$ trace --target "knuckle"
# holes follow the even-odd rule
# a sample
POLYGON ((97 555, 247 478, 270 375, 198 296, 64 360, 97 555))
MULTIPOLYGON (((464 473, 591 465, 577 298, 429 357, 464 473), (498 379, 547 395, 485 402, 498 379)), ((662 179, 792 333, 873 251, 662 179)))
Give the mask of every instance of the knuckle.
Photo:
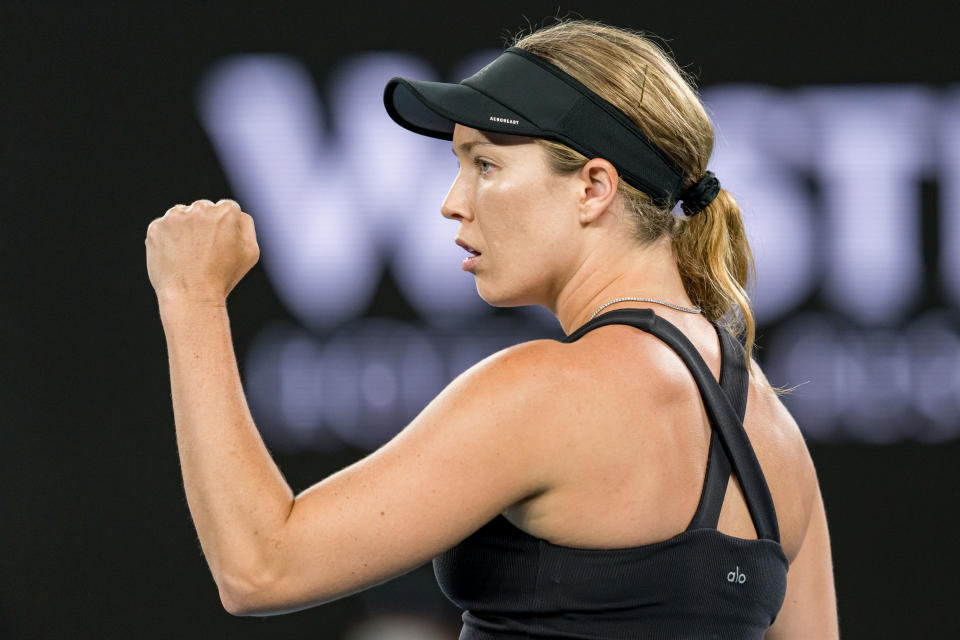
POLYGON ((145 239, 145 244, 158 241, 158 236, 160 236, 165 222, 165 218, 161 217, 160 218, 156 218, 149 223, 146 230, 145 239))

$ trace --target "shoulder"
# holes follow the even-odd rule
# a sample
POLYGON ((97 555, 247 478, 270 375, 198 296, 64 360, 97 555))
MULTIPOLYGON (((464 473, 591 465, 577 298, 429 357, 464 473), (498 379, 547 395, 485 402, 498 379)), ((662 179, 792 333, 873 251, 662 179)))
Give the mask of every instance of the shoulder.
POLYGON ((481 413, 487 417, 499 418, 492 422, 514 431, 520 424, 525 432, 534 429, 544 420, 530 421, 532 417, 547 417, 572 398, 572 382, 576 377, 576 358, 564 344, 553 340, 536 340, 518 344, 497 352, 483 359, 455 378, 431 404, 455 404, 468 411, 481 413))
POLYGON ((643 425, 654 424, 662 411, 686 399, 683 390, 684 369, 678 373, 674 367, 655 364, 665 351, 655 344, 656 339, 636 330, 639 340, 624 341, 616 332, 631 331, 630 327, 611 326, 595 331, 572 343, 544 340, 525 342, 500 351, 479 362, 458 377, 434 401, 444 414, 457 413, 484 417, 482 429, 489 437, 479 442, 485 447, 498 438, 508 445, 513 453, 523 453, 524 465, 544 493, 568 482, 570 472, 586 450, 593 451, 598 459, 616 450, 617 426, 625 424, 624 416, 630 416, 628 430, 634 432, 643 425), (678 378, 677 384, 663 384, 670 375, 678 378))
POLYGON ((598 330, 571 344, 547 339, 525 342, 497 352, 479 362, 457 377, 434 401, 444 406, 455 402, 458 408, 488 417, 489 429, 505 429, 513 439, 525 436, 548 466, 552 456, 569 447, 574 440, 584 436, 583 424, 600 416, 636 411, 637 405, 662 407, 674 399, 661 396, 679 395, 685 370, 678 372, 675 367, 658 363, 665 357, 673 357, 672 352, 657 347, 655 337, 641 335, 639 340, 626 341, 612 333, 631 329, 627 327, 608 327, 606 334, 598 330), (679 379, 678 384, 664 384, 671 375, 679 379))
POLYGON ((778 449, 787 457, 797 463, 796 468, 804 476, 805 484, 815 485, 815 480, 812 462, 805 440, 799 426, 770 383, 757 362, 751 358, 752 378, 749 390, 748 405, 753 404, 771 435, 779 446, 778 449))
POLYGON ((788 557, 792 562, 801 545, 819 494, 818 482, 814 465, 801 429, 767 379, 756 361, 752 361, 753 380, 751 381, 748 399, 748 409, 754 416, 753 422, 763 427, 764 432, 755 436, 764 438, 766 446, 756 449, 764 470, 770 470, 766 474, 781 525, 782 544, 788 557))
POLYGON ((511 390, 533 391, 539 389, 548 389, 559 383, 564 371, 564 365, 570 364, 569 354, 565 352, 563 343, 545 339, 521 343, 499 351, 481 360, 458 376, 448 387, 448 391, 455 393, 469 391, 485 395, 504 393, 512 395, 511 390))
POLYGON ((575 342, 567 343, 551 340, 537 340, 521 343, 495 353, 474 365, 451 384, 450 391, 473 391, 486 395, 500 393, 509 398, 521 392, 526 400, 546 399, 554 402, 588 396, 599 386, 609 392, 611 380, 623 385, 625 374, 637 388, 658 389, 669 376, 683 378, 685 367, 677 368, 678 356, 655 337, 627 326, 614 325, 594 331, 575 342), (620 332, 632 332, 634 338, 626 342, 620 332), (638 366, 644 375, 636 375, 638 366))

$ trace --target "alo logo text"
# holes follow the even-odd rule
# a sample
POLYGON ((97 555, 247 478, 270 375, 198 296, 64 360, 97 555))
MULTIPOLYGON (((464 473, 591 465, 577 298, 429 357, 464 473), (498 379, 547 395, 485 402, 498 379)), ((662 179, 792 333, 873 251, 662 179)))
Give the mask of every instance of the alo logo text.
POLYGON ((727 578, 728 582, 742 584, 746 583, 746 578, 745 574, 741 573, 738 566, 737 566, 735 571, 732 571, 727 574, 727 578))

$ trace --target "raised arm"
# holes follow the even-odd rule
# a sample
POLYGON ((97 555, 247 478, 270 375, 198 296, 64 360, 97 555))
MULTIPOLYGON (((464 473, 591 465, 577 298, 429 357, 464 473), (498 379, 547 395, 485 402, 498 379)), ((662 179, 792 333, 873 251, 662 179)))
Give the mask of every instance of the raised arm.
POLYGON ((261 615, 296 610, 340 598, 410 571, 466 537, 511 504, 544 490, 552 440, 537 425, 550 423, 551 412, 563 412, 556 399, 562 381, 542 374, 560 370, 552 360, 562 346, 551 341, 531 342, 490 357, 459 377, 395 438, 372 454, 323 480, 295 498, 257 433, 244 398, 231 341, 225 297, 255 261, 252 221, 233 204, 203 202, 173 210, 150 225, 147 239, 149 272, 157 292, 168 349, 177 439, 189 509, 225 608, 234 614, 261 615))
POLYGON ((288 517, 294 501, 292 492, 270 457, 252 421, 245 400, 233 350, 225 297, 260 257, 252 218, 233 201, 223 200, 216 204, 202 199, 189 206, 177 205, 148 226, 146 241, 148 274, 156 292, 167 343, 174 417, 186 497, 206 559, 221 588, 235 576, 242 576, 264 562, 265 539, 288 517))

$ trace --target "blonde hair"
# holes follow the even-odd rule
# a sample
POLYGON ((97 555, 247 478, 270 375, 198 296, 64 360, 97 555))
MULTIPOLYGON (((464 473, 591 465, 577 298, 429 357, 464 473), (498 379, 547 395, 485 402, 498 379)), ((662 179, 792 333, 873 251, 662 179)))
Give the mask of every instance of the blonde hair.
MULTIPOLYGON (((704 177, 715 139, 711 122, 695 91, 693 83, 669 55, 642 33, 584 20, 568 20, 517 38, 513 44, 554 64, 622 111, 689 176, 684 188, 704 177)), ((630 213, 637 240, 646 245, 669 233, 683 284, 690 299, 703 310, 705 317, 735 335, 745 334, 748 371, 753 372, 750 358, 755 342, 755 321, 747 289, 749 282, 755 281, 753 256, 746 237, 739 208, 732 195, 722 188, 714 201, 700 213, 688 218, 676 218, 668 208, 657 206, 649 196, 620 179, 618 191, 630 213)), ((552 170, 563 173, 579 170, 589 159, 559 142, 536 139, 546 151, 552 170)))

